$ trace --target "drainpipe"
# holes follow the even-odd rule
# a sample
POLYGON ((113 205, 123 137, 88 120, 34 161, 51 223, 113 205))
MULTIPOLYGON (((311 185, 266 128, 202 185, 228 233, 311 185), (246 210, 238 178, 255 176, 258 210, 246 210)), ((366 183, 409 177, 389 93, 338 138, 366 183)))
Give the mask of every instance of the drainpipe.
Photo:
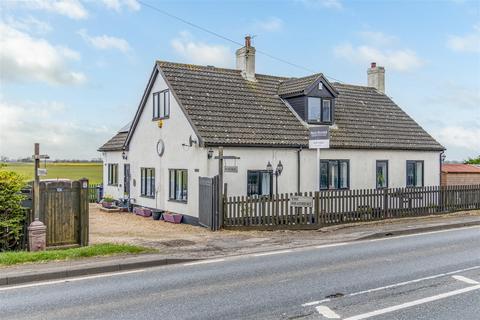
POLYGON ((301 154, 302 148, 299 148, 297 151, 297 192, 300 193, 300 189, 301 189, 300 185, 301 181, 301 154))

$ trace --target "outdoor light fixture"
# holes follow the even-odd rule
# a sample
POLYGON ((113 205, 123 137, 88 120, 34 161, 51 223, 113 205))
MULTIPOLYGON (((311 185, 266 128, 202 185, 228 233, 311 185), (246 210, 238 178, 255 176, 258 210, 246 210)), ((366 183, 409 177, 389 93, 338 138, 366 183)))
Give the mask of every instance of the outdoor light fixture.
POLYGON ((211 159, 212 158, 214 153, 213 149, 210 148, 208 151, 207 156, 208 159, 211 159))
POLYGON ((283 170, 283 164, 279 161, 276 167, 275 171, 273 171, 273 167, 270 161, 269 160, 266 167, 267 171, 271 172, 275 177, 276 183, 276 194, 278 194, 278 178, 281 174, 283 170))
POLYGON ((446 155, 443 151, 441 154, 441 161, 444 162, 446 158, 446 155))
POLYGON ((122 158, 125 160, 127 160, 128 157, 126 151, 123 151, 122 154, 122 158))

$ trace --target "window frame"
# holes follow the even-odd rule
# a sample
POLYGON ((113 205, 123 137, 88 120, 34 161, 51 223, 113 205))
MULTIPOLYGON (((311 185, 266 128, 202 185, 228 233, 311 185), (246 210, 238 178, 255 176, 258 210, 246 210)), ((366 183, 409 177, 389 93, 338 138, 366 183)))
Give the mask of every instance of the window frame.
POLYGON ((406 163, 406 187, 423 187, 424 185, 424 172, 425 174, 424 160, 407 160, 406 163), (413 169, 414 167, 414 170, 413 175, 415 180, 415 184, 413 185, 409 185, 408 182, 408 170, 409 164, 414 164, 413 169), (417 163, 421 163, 422 165, 422 177, 421 185, 417 185, 417 163))
MULTIPOLYGON (((264 170, 247 170, 247 193, 246 191, 247 196, 260 196, 269 197, 273 196, 273 173, 272 171, 263 169, 264 170), (260 174, 264 173, 268 173, 269 174, 269 178, 270 190, 269 194, 265 195, 259 194, 254 194, 249 191, 249 174, 251 174, 252 173, 257 173, 260 177, 260 174)), ((260 179, 259 178, 258 183, 260 183, 260 179)), ((260 186, 258 189, 260 190, 260 186)))
POLYGON ((169 169, 169 192, 168 197, 169 201, 175 202, 186 203, 188 202, 188 169, 169 169), (184 178, 186 182, 186 192, 185 199, 183 199, 184 194, 184 190, 182 188, 180 199, 177 199, 177 171, 181 171, 182 173, 182 183, 184 178), (174 180, 173 186, 174 192, 172 198, 172 171, 174 180))
POLYGON ((107 177, 107 185, 112 186, 118 186, 118 163, 108 163, 107 166, 107 172, 108 170, 107 177))
POLYGON ((319 182, 320 190, 349 190, 350 188, 350 160, 348 159, 320 159, 319 168, 320 168, 319 177, 318 176, 319 182), (338 180, 337 184, 335 188, 330 188, 331 180, 332 178, 330 174, 330 163, 336 162, 337 166, 337 170, 338 180), (341 183, 341 163, 343 162, 347 163, 347 180, 346 187, 340 187, 341 183), (322 187, 321 180, 321 171, 322 163, 327 164, 327 187, 322 187))
POLYGON ((305 114, 305 119, 307 123, 312 124, 331 124, 333 123, 334 111, 334 98, 325 97, 311 96, 305 96, 306 98, 305 103, 306 107, 305 114), (320 101, 320 109, 319 113, 320 117, 319 120, 311 119, 309 117, 310 104, 309 101, 311 99, 319 99, 320 101), (324 111, 323 107, 324 101, 329 101, 329 106, 330 118, 327 120, 325 120, 324 111))
POLYGON ((376 189, 387 189, 389 186, 389 161, 387 160, 376 160, 375 171, 375 181, 376 189), (386 165, 386 169, 385 186, 381 187, 378 183, 378 167, 380 163, 385 163, 386 165))
POLYGON ((155 168, 151 167, 141 167, 140 170, 140 195, 141 197, 150 198, 155 198, 156 191, 155 182, 155 168), (150 182, 150 185, 148 185, 148 182, 150 182), (150 193, 147 192, 150 191, 150 193))
POLYGON ((153 110, 152 116, 152 120, 156 120, 167 119, 170 117, 170 89, 166 89, 156 92, 155 91, 152 95, 152 107, 153 105, 152 112, 153 110), (160 100, 161 98, 163 101, 163 116, 162 114, 162 110, 160 100), (154 105, 157 100, 158 105, 154 105))

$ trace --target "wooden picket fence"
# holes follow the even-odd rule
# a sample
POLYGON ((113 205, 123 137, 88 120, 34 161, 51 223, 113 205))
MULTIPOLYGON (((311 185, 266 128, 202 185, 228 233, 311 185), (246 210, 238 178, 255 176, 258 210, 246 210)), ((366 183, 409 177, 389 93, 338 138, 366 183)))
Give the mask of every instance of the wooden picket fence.
POLYGON ((462 186, 435 186, 408 188, 375 189, 353 190, 334 190, 328 191, 281 194, 269 196, 224 196, 224 228, 279 229, 314 229, 324 226, 364 221, 370 221, 394 218, 420 216, 445 213, 463 210, 480 209, 480 185, 466 185, 462 186), (292 207, 291 202, 291 196, 301 196, 311 198, 311 206, 299 207, 292 207))

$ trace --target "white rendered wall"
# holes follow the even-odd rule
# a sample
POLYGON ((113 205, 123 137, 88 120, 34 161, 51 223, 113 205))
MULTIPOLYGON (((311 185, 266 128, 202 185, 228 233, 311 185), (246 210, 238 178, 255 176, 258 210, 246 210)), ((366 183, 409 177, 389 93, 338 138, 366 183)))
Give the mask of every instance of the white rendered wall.
POLYGON ((106 196, 110 196, 114 198, 114 199, 118 199, 123 198, 124 193, 123 182, 124 175, 123 170, 123 164, 125 163, 123 159, 120 151, 113 152, 105 152, 103 155, 103 185, 104 189, 103 194, 106 196), (118 164, 118 183, 116 186, 112 185, 108 185, 108 164, 118 164))

